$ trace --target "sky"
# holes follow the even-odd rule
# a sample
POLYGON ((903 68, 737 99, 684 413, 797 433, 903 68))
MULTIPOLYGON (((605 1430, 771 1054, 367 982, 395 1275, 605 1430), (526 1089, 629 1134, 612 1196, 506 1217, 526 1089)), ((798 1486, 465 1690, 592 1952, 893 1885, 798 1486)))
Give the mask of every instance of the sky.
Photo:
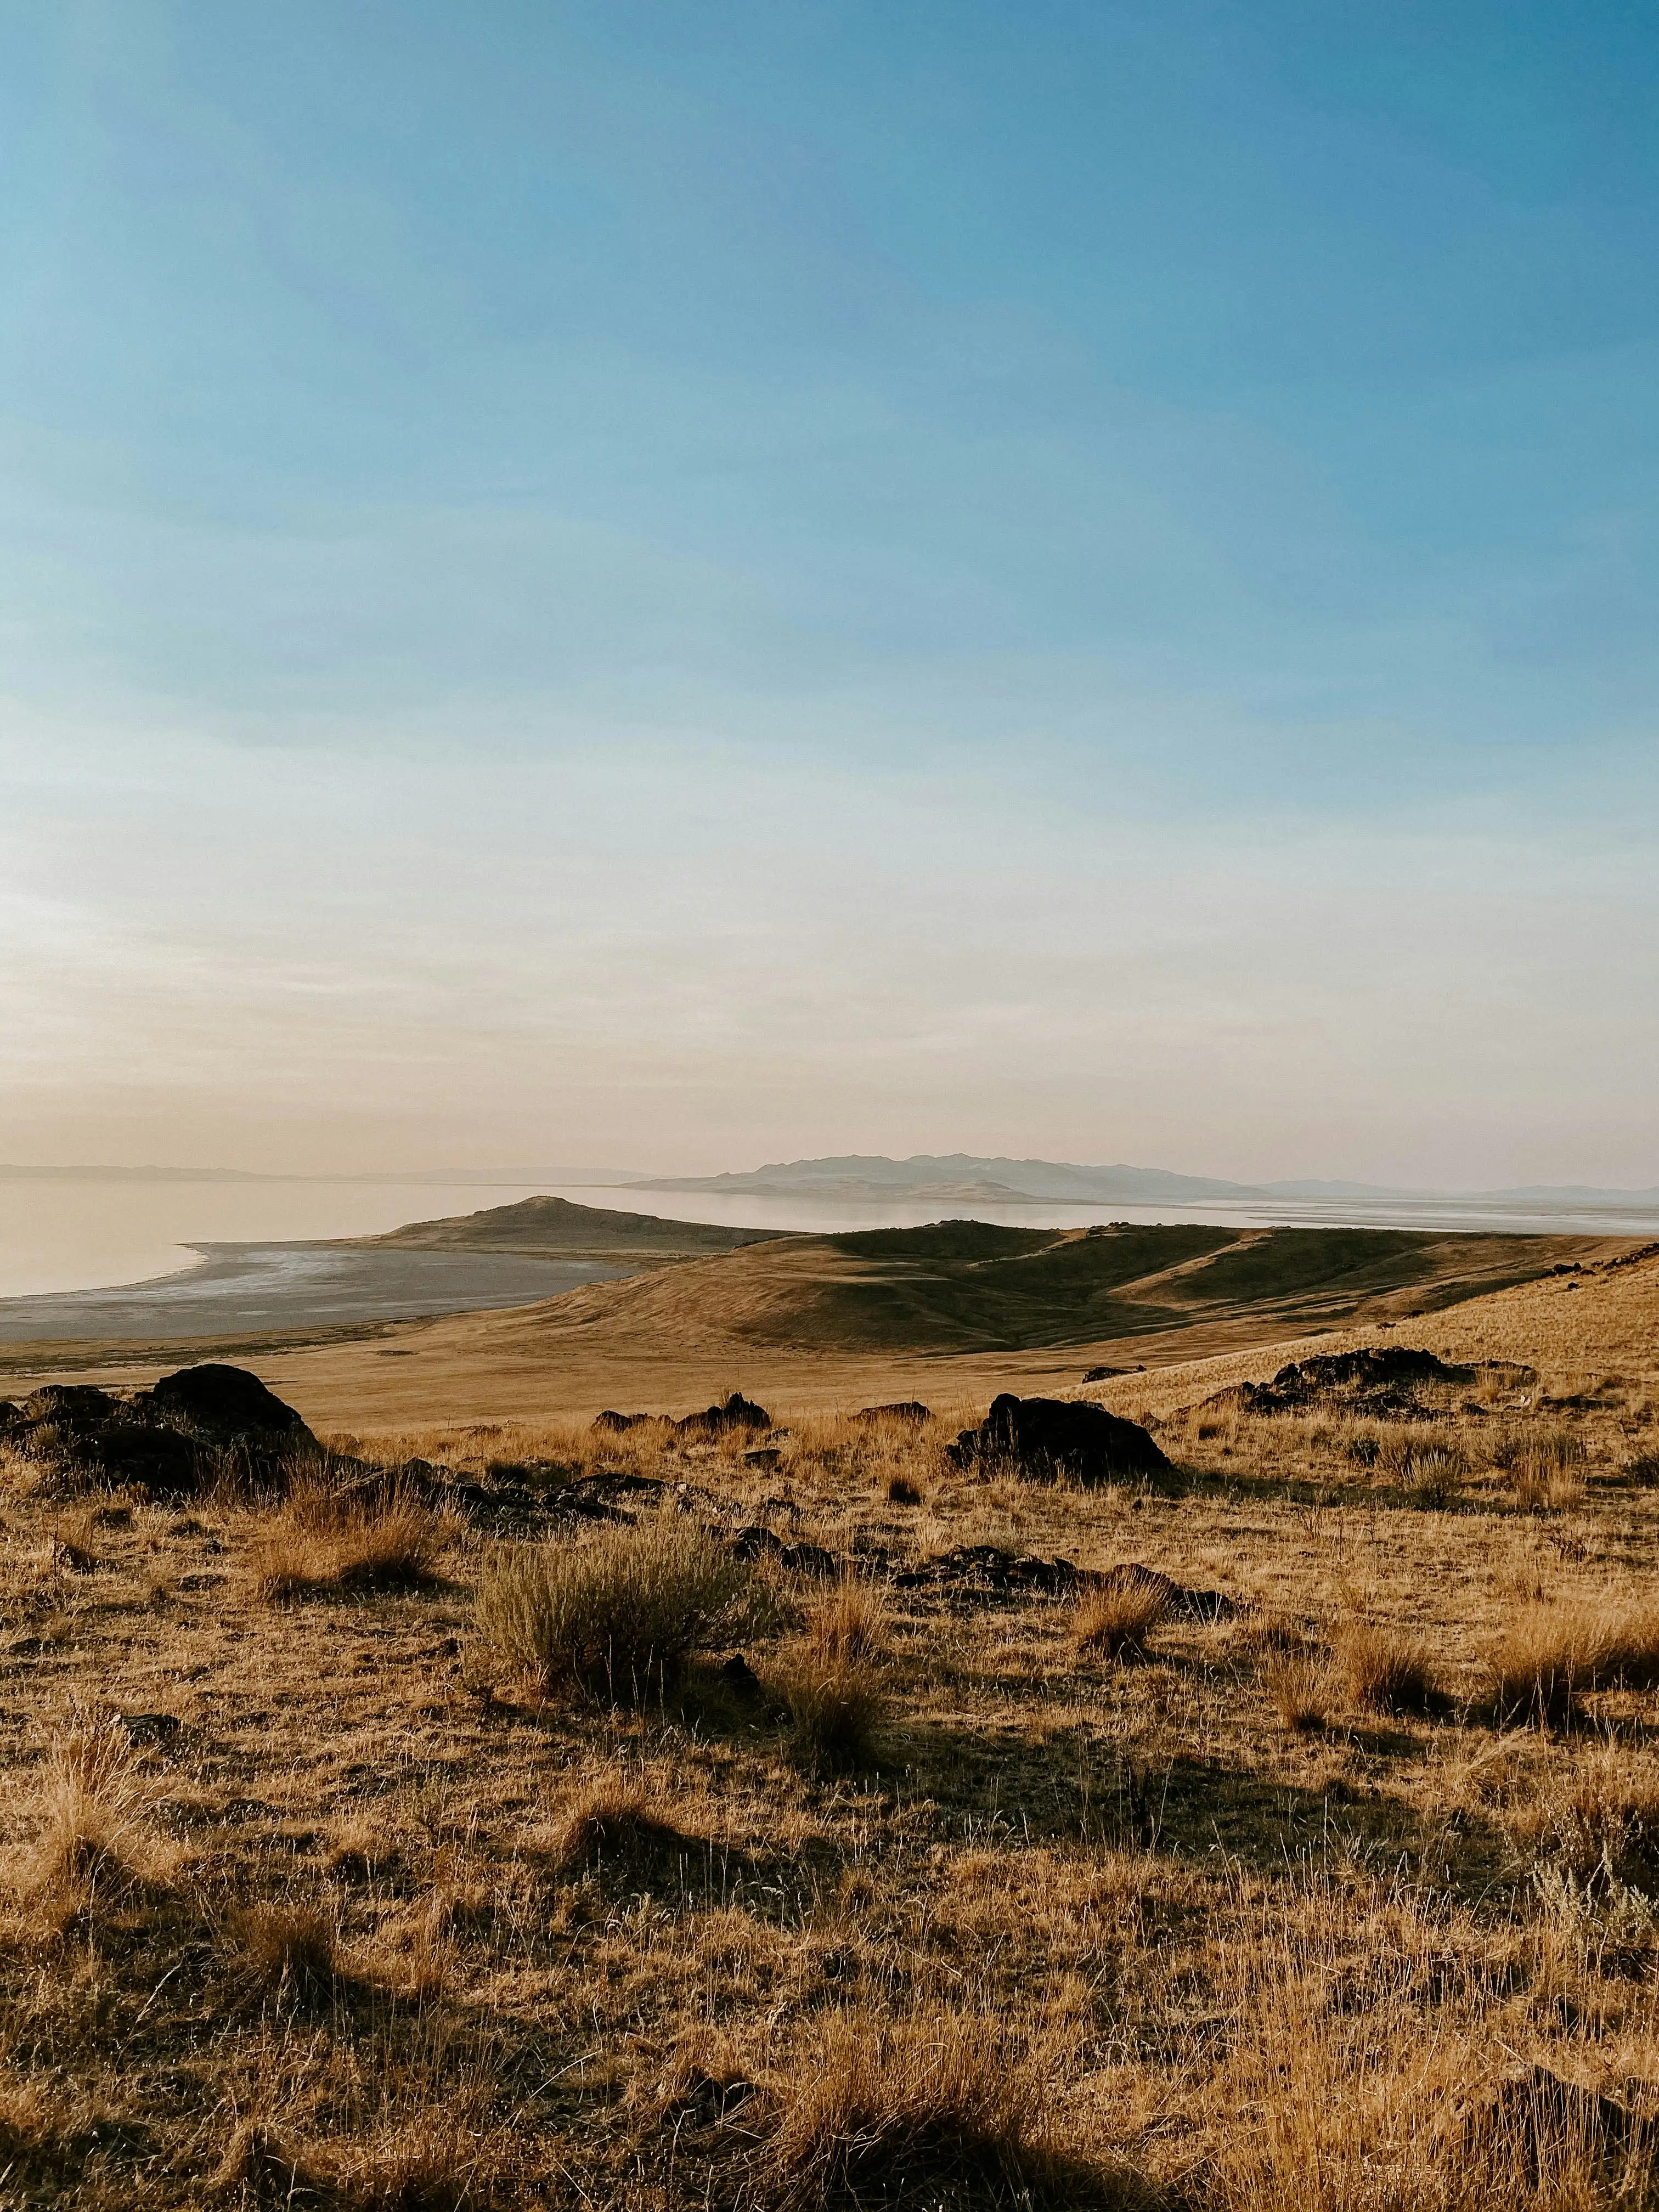
POLYGON ((1287 4, 494 0, 10 0, 0 28, 0 1158, 352 1172, 590 1163, 691 1173, 823 1152, 955 1151, 1452 1186, 1659 1179, 1659 15, 1632 0, 1287 4))

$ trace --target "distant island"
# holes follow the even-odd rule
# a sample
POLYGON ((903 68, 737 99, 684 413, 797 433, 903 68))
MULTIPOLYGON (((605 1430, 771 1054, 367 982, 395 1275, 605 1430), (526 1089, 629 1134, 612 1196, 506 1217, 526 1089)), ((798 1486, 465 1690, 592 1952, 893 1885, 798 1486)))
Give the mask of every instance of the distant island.
POLYGON ((1623 1190, 1579 1185, 1527 1187, 1462 1192, 1391 1187, 1355 1181, 1304 1179, 1248 1183, 1120 1164, 1094 1165, 958 1154, 913 1156, 899 1161, 883 1156, 848 1155, 771 1164, 754 1170, 698 1177, 651 1177, 629 1182, 627 1188, 776 1197, 813 1197, 854 1201, 907 1199, 1158 1205, 1222 1200, 1241 1202, 1284 1200, 1431 1203, 1454 1199, 1474 1205, 1659 1206, 1659 1186, 1623 1190))

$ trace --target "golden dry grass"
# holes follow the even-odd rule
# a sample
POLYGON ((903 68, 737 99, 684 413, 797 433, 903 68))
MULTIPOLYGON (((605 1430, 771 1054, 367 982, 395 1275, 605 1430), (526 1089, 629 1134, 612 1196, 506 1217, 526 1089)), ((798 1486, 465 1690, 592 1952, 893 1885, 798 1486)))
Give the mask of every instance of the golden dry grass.
POLYGON ((284 1603, 327 1592, 358 1594, 416 1589, 432 1579, 445 1546, 455 1533, 442 1516, 394 1481, 375 1497, 360 1499, 346 1495, 325 1474, 307 1474, 295 1483, 281 1509, 271 1515, 250 1562, 256 1589, 268 1602, 284 1603))
POLYGON ((1648 2116, 1659 2107, 1659 1775, 1650 1740, 1658 1494, 1626 1470, 1659 1445, 1659 1279, 1637 1301, 1636 1271, 1504 1297, 1413 1323, 1408 1340, 1530 1361, 1537 1382, 1459 1394, 1421 1419, 1193 1417, 1217 1373, 1121 1377, 1102 1390, 1152 1415, 1179 1472, 1159 1488, 1059 1489, 954 1470, 942 1455, 963 1406, 918 1434, 790 1407, 765 1464, 733 1442, 593 1437, 584 1421, 479 1422, 357 1440, 383 1460, 518 1468, 533 1489, 614 1470, 613 1523, 562 1522, 533 1545, 457 1523, 434 1579, 393 1589, 331 1583, 325 1603, 265 1604, 252 1574, 283 1510, 233 1495, 61 1529, 99 1563, 82 1572, 53 1551, 56 1509, 19 1474, 1 1498, 0 2198, 124 2212, 242 2203, 774 2212, 783 2207, 1139 2203, 1171 2212, 1608 2212, 1650 2201, 1648 2116), (696 1632, 642 1701, 613 1703, 593 1640, 485 1639, 496 1583, 519 1558, 612 1590, 589 1552, 649 1552, 686 1528, 720 1559, 738 1528, 827 1547, 845 1572, 830 1584, 769 1568, 689 1607, 684 1579, 643 1577, 696 1632), (1051 1588, 933 1573, 940 1556, 985 1545, 1135 1587, 1137 1565, 1231 1602, 1170 1608, 1132 1666, 1102 1666, 1051 1588), (797 1663, 832 1685, 862 1674, 880 1706, 859 1757, 814 1755, 780 1685, 797 1663), (1507 1443, 1531 1425, 1576 1487, 1557 1503, 1521 1500, 1507 1443), (1406 1478, 1411 1448, 1458 1455, 1468 1479, 1441 1504, 1406 1478), (1573 1727, 1527 1726, 1535 1685, 1566 1674, 1573 1727), (1401 1653, 1440 1695, 1401 1694, 1401 1653))

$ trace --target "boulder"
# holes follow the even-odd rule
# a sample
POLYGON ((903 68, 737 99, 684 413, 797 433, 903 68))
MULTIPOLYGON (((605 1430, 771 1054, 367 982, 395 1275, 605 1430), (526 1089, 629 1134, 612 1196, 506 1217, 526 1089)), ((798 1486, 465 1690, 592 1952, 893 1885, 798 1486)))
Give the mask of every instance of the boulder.
POLYGON ((921 1401, 908 1401, 870 1407, 860 1410, 856 1418, 862 1421, 890 1420, 921 1425, 932 1419, 931 1410, 921 1401))
POLYGON ((228 1364, 209 1363, 185 1368, 159 1380, 148 1395, 151 1406, 164 1423, 217 1443, 246 1439, 309 1441, 311 1433, 302 1418, 272 1393, 255 1374, 228 1364))
POLYGON ((611 1409, 605 1409, 596 1417, 592 1425, 592 1431, 602 1433, 623 1433, 659 1418, 647 1413, 625 1413, 611 1409))
POLYGON ((702 1412, 685 1417, 673 1425, 679 1432, 708 1435, 718 1435, 744 1430, 763 1434, 773 1426, 771 1417, 762 1407, 744 1398, 740 1393, 733 1392, 723 1401, 711 1406, 702 1412))
POLYGON ((804 1541, 795 1545, 783 1547, 777 1555, 780 1565, 787 1570, 811 1578, 828 1579, 837 1573, 837 1564, 833 1554, 823 1547, 804 1541))
POLYGON ((1011 1461, 1023 1474, 1047 1480, 1067 1476, 1089 1485, 1126 1475, 1165 1473, 1171 1464, 1145 1427, 1085 1401, 1072 1401, 1002 1395, 994 1400, 986 1420, 979 1428, 963 1431, 945 1456, 959 1469, 1000 1460, 1011 1461))
POLYGON ((1540 2063, 1521 2064, 1495 2085, 1486 2100, 1467 2106, 1460 2116, 1463 2149, 1468 2154, 1490 2159, 1496 2154, 1519 2183, 1532 2190, 1559 2185, 1563 2177, 1589 2170, 1604 2176, 1652 2144, 1652 2127, 1618 2100, 1557 2075, 1540 2063))
POLYGON ((738 1559, 750 1563, 763 1559, 780 1558, 785 1548, 781 1540, 764 1526, 754 1525, 740 1529, 732 1541, 732 1552, 738 1559))

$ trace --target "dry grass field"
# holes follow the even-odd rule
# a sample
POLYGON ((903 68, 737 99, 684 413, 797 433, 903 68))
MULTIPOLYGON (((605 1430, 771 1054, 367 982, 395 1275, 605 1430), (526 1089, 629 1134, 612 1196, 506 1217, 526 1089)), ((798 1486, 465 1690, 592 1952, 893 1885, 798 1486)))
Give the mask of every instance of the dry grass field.
POLYGON ((0 1749, 6 1801, 0 2014, 0 2204, 724 2208, 1083 2206, 1345 2212, 1652 2203, 1659 2116, 1659 1253, 1413 1316, 1104 1382, 1089 1394, 1152 1426, 1170 1474, 1090 1489, 945 1456, 985 1396, 933 1403, 932 1419, 860 1419, 856 1363, 840 1401, 770 1401, 770 1435, 503 1418, 337 1429, 263 1492, 227 1468, 200 1496, 164 1504, 86 1483, 40 1445, 0 1453, 0 1749), (1320 1387, 1276 1407, 1251 1392, 1293 1359, 1404 1345, 1467 1368, 1389 1395, 1320 1387), (484 1493, 531 1498, 521 1526, 467 1509, 484 1493), (453 1494, 416 1459, 482 1486, 453 1494))

